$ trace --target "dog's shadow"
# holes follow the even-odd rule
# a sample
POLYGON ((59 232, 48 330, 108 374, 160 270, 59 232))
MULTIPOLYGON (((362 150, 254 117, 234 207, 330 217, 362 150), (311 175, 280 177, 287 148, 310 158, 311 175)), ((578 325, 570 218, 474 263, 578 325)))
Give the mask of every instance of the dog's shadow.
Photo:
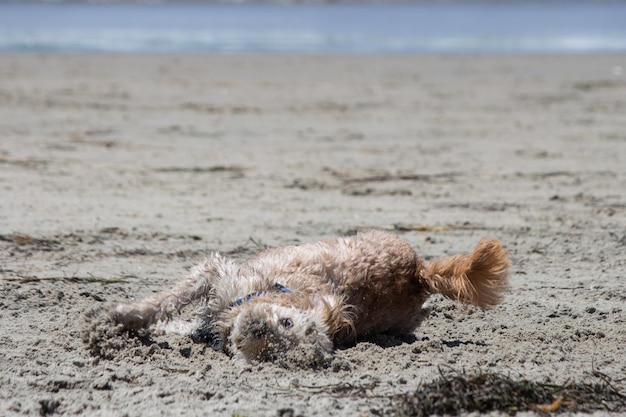
POLYGON ((455 348, 461 346, 475 346, 486 347, 489 345, 488 344, 480 341, 476 341, 468 340, 470 341, 458 340, 453 340, 449 341, 443 340, 440 342, 447 347, 450 348, 455 348))
MULTIPOLYGON (((429 342, 429 337, 424 337, 420 339, 413 333, 404 333, 402 334, 382 334, 372 335, 368 337, 360 338, 353 343, 341 345, 337 347, 337 350, 347 350, 352 348, 361 343, 371 343, 381 348, 386 349, 406 345, 412 345, 418 342, 429 342)), ((482 341, 466 340, 440 340, 439 343, 448 348, 455 348, 465 346, 473 346, 486 347, 490 345, 482 341)))

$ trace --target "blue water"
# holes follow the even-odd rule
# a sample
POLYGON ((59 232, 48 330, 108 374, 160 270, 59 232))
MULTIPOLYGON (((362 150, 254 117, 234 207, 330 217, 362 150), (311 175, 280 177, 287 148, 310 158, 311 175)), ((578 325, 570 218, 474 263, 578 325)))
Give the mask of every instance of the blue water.
POLYGON ((234 53, 511 53, 576 52, 626 52, 626 2, 563 1, 444 2, 386 5, 309 5, 290 6, 249 4, 221 5, 172 3, 148 5, 131 4, 95 5, 76 3, 0 3, 0 52, 49 52, 234 53))

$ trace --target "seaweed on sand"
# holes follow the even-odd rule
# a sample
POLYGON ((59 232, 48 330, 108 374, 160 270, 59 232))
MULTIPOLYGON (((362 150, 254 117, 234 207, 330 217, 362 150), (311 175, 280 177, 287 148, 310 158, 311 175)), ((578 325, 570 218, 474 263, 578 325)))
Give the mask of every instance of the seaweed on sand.
POLYGON ((569 412, 590 412, 598 410, 617 412, 626 411, 626 396, 615 388, 609 377, 595 370, 587 382, 567 382, 561 386, 547 382, 543 383, 521 379, 515 379, 503 374, 482 372, 469 375, 459 371, 440 370, 440 377, 429 383, 421 385, 416 391, 399 396, 394 407, 398 414, 407 416, 454 415, 469 412, 480 412, 499 411, 514 415, 520 411, 569 412))

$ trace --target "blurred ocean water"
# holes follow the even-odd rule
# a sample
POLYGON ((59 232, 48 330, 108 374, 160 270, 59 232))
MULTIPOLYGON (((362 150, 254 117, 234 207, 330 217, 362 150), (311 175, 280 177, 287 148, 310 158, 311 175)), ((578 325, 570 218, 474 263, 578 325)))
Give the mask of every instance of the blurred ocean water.
POLYGON ((551 1, 513 1, 495 2, 457 1, 367 5, 349 4, 282 5, 260 4, 210 4, 188 3, 137 4, 41 3, 0 2, 0 52, 105 53, 412 53, 535 53, 626 52, 626 2, 556 0, 551 1))

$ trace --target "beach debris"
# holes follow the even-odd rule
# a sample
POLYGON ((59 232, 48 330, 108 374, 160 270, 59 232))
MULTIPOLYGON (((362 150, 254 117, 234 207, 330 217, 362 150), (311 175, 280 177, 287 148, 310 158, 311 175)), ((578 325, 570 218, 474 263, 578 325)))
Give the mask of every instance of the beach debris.
POLYGON ((424 232, 439 232, 463 230, 475 230, 482 229, 480 227, 468 224, 459 224, 461 225, 447 224, 434 225, 424 224, 406 224, 396 223, 398 224, 384 225, 359 225, 355 226, 356 231, 367 230, 379 230, 394 231, 407 232, 411 231, 424 232))
POLYGON ((563 400, 563 396, 558 396, 551 404, 541 405, 537 405, 537 409, 540 411, 547 412, 552 412, 556 411, 560 407, 563 400))
POLYGON ((433 415, 459 415, 463 413, 499 411, 513 415, 522 411, 563 412, 590 412, 597 411, 622 412, 626 411, 626 396, 615 387, 609 377, 595 370, 585 382, 567 382, 562 385, 546 382, 537 382, 498 373, 482 372, 467 375, 464 371, 444 370, 440 369, 440 377, 428 383, 423 384, 415 391, 398 396, 395 410, 397 414, 417 417, 433 415))

